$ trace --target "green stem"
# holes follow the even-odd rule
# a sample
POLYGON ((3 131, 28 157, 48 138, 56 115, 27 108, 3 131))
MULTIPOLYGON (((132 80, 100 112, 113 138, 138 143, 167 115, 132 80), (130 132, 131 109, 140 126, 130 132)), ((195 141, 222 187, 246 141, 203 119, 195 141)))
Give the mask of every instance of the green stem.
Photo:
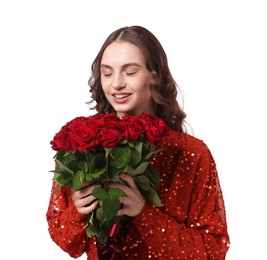
POLYGON ((86 149, 84 152, 86 159, 87 165, 90 165, 90 160, 89 159, 88 152, 86 149))
POLYGON ((103 187, 106 192, 108 191, 109 174, 109 156, 106 156, 106 165, 105 176, 106 180, 104 184, 104 187, 103 187))

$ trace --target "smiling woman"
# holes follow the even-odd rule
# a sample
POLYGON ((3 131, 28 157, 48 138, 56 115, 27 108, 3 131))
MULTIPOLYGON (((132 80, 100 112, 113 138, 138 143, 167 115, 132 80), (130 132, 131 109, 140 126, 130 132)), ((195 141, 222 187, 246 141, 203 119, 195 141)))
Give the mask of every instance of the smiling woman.
POLYGON ((118 116, 129 115, 137 115, 141 113, 148 113, 154 115, 156 114, 154 103, 151 96, 150 85, 157 79, 154 79, 156 74, 150 71, 146 68, 145 60, 139 48, 135 45, 128 42, 118 40, 109 45, 106 49, 102 57, 101 66, 101 76, 102 88, 108 101, 116 111, 118 116))
MULTIPOLYGON (((191 259, 212 259, 216 260, 225 259, 229 246, 229 240, 224 203, 215 162, 209 149, 204 142, 186 133, 184 122, 186 116, 177 101, 179 90, 170 72, 166 55, 162 46, 155 36, 145 28, 140 26, 122 27, 111 33, 104 43, 92 64, 92 71, 89 83, 92 99, 89 103, 96 103, 95 107, 99 114, 113 114, 119 118, 115 125, 120 131, 122 127, 119 122, 130 116, 139 117, 147 113, 148 117, 155 117, 158 123, 150 125, 149 120, 144 120, 139 124, 135 125, 135 129, 139 129, 142 124, 145 130, 143 135, 149 138, 149 131, 156 132, 166 124, 169 128, 157 143, 160 152, 154 154, 149 165, 153 171, 159 172, 159 180, 155 180, 150 171, 146 177, 152 179, 159 185, 151 184, 147 185, 143 176, 131 174, 140 167, 120 168, 119 180, 107 184, 107 191, 100 196, 99 191, 100 184, 96 176, 92 178, 90 170, 82 164, 75 162, 74 168, 80 167, 83 171, 79 176, 89 175, 86 185, 79 183, 78 188, 62 187, 55 180, 53 184, 50 202, 47 212, 47 219, 51 238, 65 251, 71 256, 77 258, 86 252, 88 259, 191 259), (121 190, 116 197, 120 204, 116 209, 116 217, 124 216, 128 219, 119 229, 111 227, 108 231, 108 239, 101 243, 93 237, 86 235, 94 233, 96 227, 87 219, 102 218, 103 214, 97 205, 107 205, 101 199, 112 198, 109 188, 113 192, 113 188, 121 190), (146 191, 156 190, 160 200, 161 204, 153 204, 139 187, 145 187, 146 191)), ((136 154, 142 155, 147 160, 146 155, 134 144, 130 143, 128 149, 131 159, 135 158, 136 154)), ((60 142, 65 143, 72 128, 62 132, 60 142)), ((116 156, 111 152, 110 166, 118 165, 116 156)), ((123 145, 127 139, 127 134, 118 135, 123 145)), ((150 154, 154 152, 154 148, 145 146, 145 150, 150 154)), ((108 129, 108 123, 101 124, 101 131, 108 129)), ((61 168, 65 174, 66 167, 59 164, 56 169, 61 168)), ((88 159, 89 164, 95 159, 88 159)), ((103 137, 99 133, 98 138, 103 137)), ((86 128, 91 127, 86 124, 86 128)))

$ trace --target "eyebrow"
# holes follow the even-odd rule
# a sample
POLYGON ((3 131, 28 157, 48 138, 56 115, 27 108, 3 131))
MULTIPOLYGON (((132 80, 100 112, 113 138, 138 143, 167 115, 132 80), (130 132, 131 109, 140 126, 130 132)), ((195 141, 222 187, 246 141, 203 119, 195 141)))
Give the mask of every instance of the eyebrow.
MULTIPOLYGON (((131 63, 127 63, 122 66, 122 68, 127 68, 125 67, 133 66, 140 67, 141 69, 141 67, 138 63, 134 62, 129 62, 131 63)), ((112 68, 112 67, 106 64, 101 64, 100 67, 103 68, 112 68)))

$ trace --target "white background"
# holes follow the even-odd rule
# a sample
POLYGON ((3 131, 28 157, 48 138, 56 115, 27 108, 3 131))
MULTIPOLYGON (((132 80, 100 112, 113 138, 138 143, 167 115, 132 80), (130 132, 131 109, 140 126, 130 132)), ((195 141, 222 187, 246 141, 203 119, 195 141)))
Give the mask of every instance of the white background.
POLYGON ((90 99, 87 83, 90 72, 90 66, 101 45, 110 32, 122 26, 135 24, 145 26, 156 35, 164 47, 169 59, 169 64, 174 77, 184 93, 184 107, 195 136, 203 140, 210 148, 216 161, 226 206, 231 246, 226 260, 267 259, 266 240, 267 225, 266 200, 266 133, 267 45, 267 10, 263 1, 210 0, 194 1, 122 1, 48 0, 44 1, 32 0, 17 1, 7 0, 0 3, 0 53, 1 169, 0 191, 1 205, 0 221, 1 243, 1 259, 36 259, 66 260, 71 258, 51 241, 47 230, 46 213, 50 193, 52 173, 47 172, 54 168, 53 155, 49 142, 62 125, 76 116, 92 114, 85 103, 90 99))

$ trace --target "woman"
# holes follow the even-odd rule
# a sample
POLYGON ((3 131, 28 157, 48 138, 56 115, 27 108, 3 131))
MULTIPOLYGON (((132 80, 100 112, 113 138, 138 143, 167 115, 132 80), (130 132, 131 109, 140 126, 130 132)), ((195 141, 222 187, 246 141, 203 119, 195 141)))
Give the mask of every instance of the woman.
MULTIPOLYGON (((177 102, 178 89, 169 69, 166 55, 160 43, 154 35, 145 28, 138 26, 119 28, 107 38, 92 65, 92 74, 89 80, 89 84, 93 102, 97 103, 94 108, 100 113, 115 113, 120 117, 124 115, 137 115, 141 113, 148 113, 164 120, 171 130, 161 144, 167 148, 154 157, 151 166, 159 172, 161 177, 161 183, 158 192, 164 207, 157 208, 148 203, 139 191, 131 177, 122 173, 120 177, 127 185, 116 183, 109 185, 124 190, 125 196, 120 198, 122 206, 117 216, 125 215, 130 217, 127 232, 122 236, 118 235, 115 240, 121 251, 119 259, 148 259, 152 258, 163 259, 224 259, 228 250, 229 242, 224 204, 214 160, 207 146, 200 140, 185 133, 184 120, 186 116, 177 102)), ((52 193, 47 213, 50 235, 55 242, 72 257, 76 258, 86 253, 89 259, 99 259, 100 255, 94 240, 87 237, 85 232, 88 215, 97 208, 98 202, 91 194, 96 185, 87 184, 83 189, 76 191, 63 187, 55 194, 54 190, 59 186, 53 182, 52 193)))

